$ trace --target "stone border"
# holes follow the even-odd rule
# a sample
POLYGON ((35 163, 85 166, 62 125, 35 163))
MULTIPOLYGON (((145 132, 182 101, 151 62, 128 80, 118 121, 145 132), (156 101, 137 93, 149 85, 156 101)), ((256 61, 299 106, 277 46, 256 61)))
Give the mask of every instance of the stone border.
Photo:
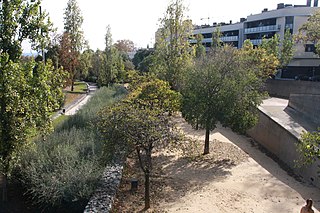
POLYGON ((93 195, 85 208, 84 213, 107 213, 111 211, 116 194, 122 178, 123 168, 123 161, 119 161, 121 162, 113 163, 113 164, 106 167, 102 177, 98 188, 93 195))

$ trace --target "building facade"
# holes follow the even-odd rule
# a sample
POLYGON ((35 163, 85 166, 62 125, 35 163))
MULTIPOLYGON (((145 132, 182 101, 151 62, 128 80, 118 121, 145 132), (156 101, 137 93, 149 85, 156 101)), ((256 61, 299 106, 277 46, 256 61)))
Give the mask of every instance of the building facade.
MULTIPOLYGON (((245 18, 241 18, 238 23, 215 23, 211 26, 198 26, 193 30, 193 35, 202 34, 204 38, 202 42, 208 49, 211 45, 212 39, 212 34, 218 27, 222 34, 221 40, 225 43, 233 45, 234 47, 241 48, 245 40, 248 39, 256 46, 262 43, 262 38, 272 38, 277 33, 283 40, 286 29, 290 29, 291 34, 297 34, 299 29, 307 20, 309 16, 315 13, 315 11, 319 9, 317 0, 314 1, 314 7, 311 7, 311 0, 308 0, 306 5, 294 5, 281 3, 277 5, 277 9, 271 10, 269 11, 266 7, 260 14, 250 15, 245 18)), ((293 59, 288 65, 278 76, 282 78, 296 78, 294 77, 304 75, 310 77, 316 75, 320 75, 320 58, 314 53, 315 49, 314 44, 310 43, 308 44, 296 44, 294 48, 295 52, 293 59)), ((196 43, 196 40, 190 40, 191 45, 192 44, 196 43)))

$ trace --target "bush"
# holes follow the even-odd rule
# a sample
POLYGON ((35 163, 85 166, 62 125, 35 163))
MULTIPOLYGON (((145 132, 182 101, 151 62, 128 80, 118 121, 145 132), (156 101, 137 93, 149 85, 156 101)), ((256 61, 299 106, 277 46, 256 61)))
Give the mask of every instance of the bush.
POLYGON ((107 163, 103 158, 105 154, 102 147, 103 143, 99 138, 96 130, 92 128, 90 123, 98 116, 97 113, 101 108, 112 104, 124 95, 127 91, 119 87, 112 88, 101 88, 78 113, 66 120, 56 128, 55 132, 44 139, 40 138, 34 141, 32 145, 21 153, 21 159, 19 171, 20 180, 26 188, 27 193, 35 203, 45 207, 49 206, 58 207, 67 203, 80 203, 79 205, 85 204, 93 193, 107 163))
POLYGON ((89 123, 97 118, 97 112, 104 107, 112 104, 123 97, 128 92, 121 86, 114 86, 114 87, 107 88, 109 87, 103 87, 98 90, 89 101, 86 105, 81 108, 76 114, 72 116, 67 120, 57 127, 57 131, 73 128, 74 127, 79 128, 83 128, 88 127, 89 123))
POLYGON ((57 206, 64 202, 71 202, 88 199, 97 185, 97 180, 102 173, 105 165, 100 163, 99 155, 101 148, 101 144, 95 140, 95 136, 91 131, 87 130, 73 128, 69 131, 63 131, 52 134, 45 141, 41 140, 35 141, 36 145, 32 148, 25 151, 21 156, 22 176, 22 182, 27 187, 27 191, 36 203, 43 205, 48 205, 57 206))

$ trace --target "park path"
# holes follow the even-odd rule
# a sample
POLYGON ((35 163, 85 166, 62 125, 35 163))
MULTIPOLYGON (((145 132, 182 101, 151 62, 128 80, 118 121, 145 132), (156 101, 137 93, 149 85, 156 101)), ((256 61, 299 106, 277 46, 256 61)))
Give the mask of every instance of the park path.
POLYGON ((70 115, 68 116, 76 114, 77 111, 84 105, 85 105, 92 96, 94 93, 98 88, 95 84, 89 84, 88 89, 88 94, 82 99, 77 103, 68 109, 65 113, 65 115, 70 115))
MULTIPOLYGON (((201 163, 201 168, 197 165, 191 163, 185 162, 181 165, 177 166, 178 159, 172 156, 166 161, 162 161, 162 167, 164 174, 168 174, 169 181, 175 183, 175 188, 179 183, 180 194, 167 187, 168 193, 166 194, 175 193, 172 197, 161 200, 157 209, 164 209, 168 212, 176 212, 191 213, 195 212, 218 213, 228 212, 259 213, 276 213, 280 212, 293 213, 298 213, 300 209, 305 203, 305 199, 312 198, 314 202, 314 208, 315 212, 319 212, 320 206, 320 190, 294 177, 279 166, 280 165, 260 150, 258 145, 249 138, 237 134, 226 128, 220 126, 210 134, 211 148, 215 144, 220 143, 220 147, 232 145, 234 150, 240 150, 239 155, 245 155, 246 159, 232 166, 225 166, 225 163, 217 165, 215 163, 205 164, 201 163)), ((195 131, 181 118, 177 118, 179 127, 189 136, 204 142, 205 131, 195 131)), ((221 154, 228 156, 228 150, 221 154)), ((234 155, 232 158, 238 157, 234 155)))

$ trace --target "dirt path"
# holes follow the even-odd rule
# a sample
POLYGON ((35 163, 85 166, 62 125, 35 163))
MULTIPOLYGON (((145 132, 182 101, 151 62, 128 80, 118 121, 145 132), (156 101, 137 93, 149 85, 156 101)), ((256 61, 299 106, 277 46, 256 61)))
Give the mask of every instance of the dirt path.
MULTIPOLYGON (((161 165, 156 170, 157 175, 153 179, 153 189, 155 193, 153 197, 154 202, 152 211, 165 212, 193 212, 210 212, 214 213, 227 212, 260 213, 299 212, 301 207, 305 204, 305 199, 310 198, 314 199, 314 208, 315 212, 319 212, 320 206, 320 190, 298 180, 280 167, 273 159, 264 154, 254 142, 244 136, 240 136, 225 128, 219 127, 210 135, 210 146, 211 151, 210 155, 192 160, 188 160, 180 154, 169 152, 158 153, 154 158, 157 165, 161 165)), ((204 131, 195 131, 180 118, 177 118, 178 126, 189 136, 201 141, 201 153, 204 139, 204 131)), ((130 200, 127 195, 125 200, 121 201, 116 205, 126 205, 127 212, 133 212, 131 202, 138 203, 130 200)), ((143 203, 139 202, 141 206, 140 211, 143 207, 143 203)), ((123 194, 125 191, 119 192, 123 194)))

